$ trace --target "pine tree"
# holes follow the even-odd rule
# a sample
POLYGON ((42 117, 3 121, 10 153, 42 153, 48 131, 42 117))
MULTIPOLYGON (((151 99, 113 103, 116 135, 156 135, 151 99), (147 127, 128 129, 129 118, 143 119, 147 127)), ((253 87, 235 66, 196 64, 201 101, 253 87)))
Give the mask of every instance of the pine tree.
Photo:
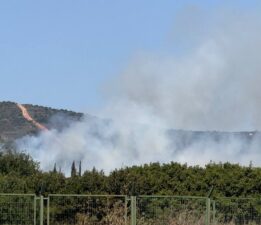
POLYGON ((57 173, 56 163, 54 164, 53 173, 57 173))
POLYGON ((79 163, 79 176, 81 177, 82 174, 81 161, 79 163))
POLYGON ((71 168, 71 177, 75 177, 77 174, 75 163, 75 161, 73 161, 71 168))

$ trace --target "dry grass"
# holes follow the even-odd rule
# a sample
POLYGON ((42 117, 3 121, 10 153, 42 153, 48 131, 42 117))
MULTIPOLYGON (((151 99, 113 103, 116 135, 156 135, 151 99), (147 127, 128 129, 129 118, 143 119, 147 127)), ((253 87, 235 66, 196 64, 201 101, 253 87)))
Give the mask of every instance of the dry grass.
MULTIPOLYGON (((137 225, 205 225, 205 217, 198 218, 194 218, 189 216, 187 216, 184 214, 180 214, 180 215, 174 218, 156 219, 151 219, 145 218, 143 217, 137 220, 137 225)), ((77 214, 77 223, 74 225, 125 225, 125 220, 123 215, 124 211, 120 208, 114 208, 111 212, 100 221, 95 221, 91 218, 85 215, 81 214, 77 214)), ((225 223, 220 223, 216 222, 218 223, 211 223, 211 225, 235 225, 237 224, 233 222, 225 223)), ((243 225, 258 225, 254 222, 250 223, 242 224, 243 225)), ((127 225, 129 225, 131 221, 128 221, 127 225)))
POLYGON ((125 211, 123 206, 122 208, 122 205, 118 203, 116 203, 113 207, 112 209, 108 210, 108 211, 104 217, 99 221, 95 220, 97 219, 84 214, 80 214, 80 213, 76 215, 76 224, 74 225, 125 225, 125 217, 124 219, 125 211))
MULTIPOLYGON (((124 207, 120 204, 115 204, 113 208, 109 209, 103 217, 103 218, 99 220, 95 217, 85 214, 79 213, 76 215, 76 219, 75 223, 59 223, 59 225, 125 225, 125 211, 124 207)), ((163 216, 155 218, 151 218, 141 217, 137 219, 137 225, 205 225, 205 216, 203 215, 199 217, 191 213, 185 212, 181 212, 174 216, 163 216)), ((233 222, 223 223, 213 223, 212 221, 211 225, 237 225, 233 222)), ((240 224, 242 225, 258 225, 254 222, 250 223, 240 224)), ((126 225, 130 224, 129 218, 126 225)))
POLYGON ((138 221, 138 225, 205 225, 205 219, 204 217, 198 218, 196 218, 187 214, 188 213, 182 213, 177 216, 173 217, 148 219, 149 218, 140 218, 138 221))

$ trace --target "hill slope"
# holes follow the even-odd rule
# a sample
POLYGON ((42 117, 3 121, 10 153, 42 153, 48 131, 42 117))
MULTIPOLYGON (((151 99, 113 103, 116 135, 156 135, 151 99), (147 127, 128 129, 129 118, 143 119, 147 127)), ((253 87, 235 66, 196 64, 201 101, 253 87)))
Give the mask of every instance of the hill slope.
MULTIPOLYGON (((0 142, 9 142, 22 137, 26 135, 33 135, 37 134, 40 130, 38 124, 43 127, 47 129, 54 129, 61 130, 68 126, 72 121, 80 121, 84 117, 88 119, 92 120, 96 117, 89 116, 82 113, 78 113, 71 111, 59 109, 55 109, 36 105, 26 104, 20 106, 24 107, 30 118, 26 119, 21 109, 17 103, 11 102, 0 102, 0 142)), ((173 130, 169 130, 168 132, 176 147, 181 149, 189 146, 197 141, 205 140, 215 142, 225 142, 232 138, 238 138, 241 140, 250 141, 256 136, 260 137, 261 136, 260 132, 227 132, 205 131, 195 131, 173 130)))
MULTIPOLYGON (((11 141, 29 134, 36 134, 39 132, 39 128, 31 121, 27 120, 23 115, 21 110, 16 103, 12 102, 0 102, 0 141, 2 142, 11 141)), ((41 124, 48 129, 54 128, 57 129, 62 129, 68 125, 72 121, 78 121, 83 118, 83 114, 70 111, 66 110, 61 110, 35 105, 26 104, 22 106, 24 106, 27 110, 31 117, 36 121, 41 124)))

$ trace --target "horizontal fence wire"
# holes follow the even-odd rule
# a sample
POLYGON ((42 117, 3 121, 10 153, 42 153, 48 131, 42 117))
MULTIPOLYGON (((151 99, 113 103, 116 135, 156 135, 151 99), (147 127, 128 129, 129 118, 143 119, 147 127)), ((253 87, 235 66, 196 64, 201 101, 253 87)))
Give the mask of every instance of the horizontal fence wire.
POLYGON ((194 225, 261 225, 261 198, 215 198, 211 200, 205 197, 181 196, 144 196, 130 197, 119 195, 66 195, 56 194, 50 195, 45 198, 27 194, 0 194, 0 225, 98 225, 194 225), (41 211, 44 216, 39 216, 41 211))
POLYGON ((206 221, 206 198, 189 197, 171 196, 138 196, 137 199, 137 225, 205 225, 206 221))
POLYGON ((35 211, 36 204, 35 199, 35 195, 5 194, 0 194, 0 224, 3 225, 35 225, 36 223, 36 216, 35 211))
POLYGON ((261 200, 256 198, 257 199, 251 198, 217 198, 213 201, 214 205, 212 203, 215 213, 213 224, 218 225, 218 224, 231 225, 261 225, 261 200))
POLYGON ((48 224, 53 225, 127 225, 127 198, 124 196, 113 196, 101 195, 97 196, 85 195, 49 195, 48 215, 48 224))

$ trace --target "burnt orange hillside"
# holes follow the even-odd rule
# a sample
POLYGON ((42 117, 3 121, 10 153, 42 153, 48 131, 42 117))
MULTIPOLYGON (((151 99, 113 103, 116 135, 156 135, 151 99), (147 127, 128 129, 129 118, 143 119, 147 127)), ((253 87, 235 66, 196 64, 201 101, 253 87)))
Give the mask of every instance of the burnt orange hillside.
POLYGON ((53 128, 58 129, 62 129, 68 125, 72 121, 78 121, 83 118, 83 114, 70 111, 66 110, 60 110, 36 105, 24 104, 20 104, 12 102, 0 102, 0 141, 11 141, 26 135, 32 135, 37 133, 41 130, 47 130, 53 128))

